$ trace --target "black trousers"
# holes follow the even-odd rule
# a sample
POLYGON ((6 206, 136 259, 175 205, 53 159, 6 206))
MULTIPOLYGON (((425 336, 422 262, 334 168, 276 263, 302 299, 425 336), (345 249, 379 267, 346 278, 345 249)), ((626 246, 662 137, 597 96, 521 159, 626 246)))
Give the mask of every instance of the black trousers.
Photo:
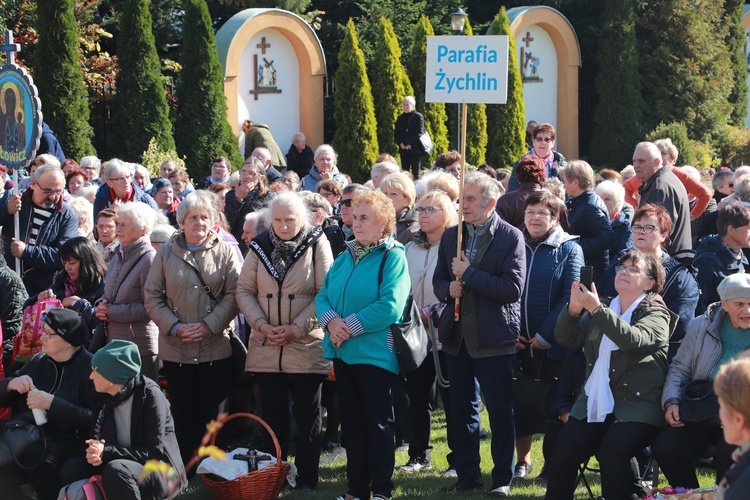
POLYGON ((392 390, 396 375, 384 369, 371 365, 358 364, 350 365, 337 358, 334 363, 340 406, 342 428, 347 455, 347 471, 348 493, 359 498, 371 498, 370 492, 390 498, 394 487, 392 479, 395 458, 393 445, 394 439, 392 390))
MULTIPOLYGON (((454 433, 452 429, 452 415, 450 391, 450 387, 443 387, 438 384, 437 387, 444 408, 446 423, 446 440, 449 450, 446 459, 449 468, 455 468, 454 459, 455 461, 455 448, 454 433)), ((446 358, 445 353, 441 350, 437 352, 442 376, 449 382, 446 358)))
POLYGON ((400 150, 401 166, 402 170, 412 171, 411 172, 415 180, 419 178, 421 167, 421 162, 424 155, 421 151, 417 152, 413 152, 409 150, 400 150))
POLYGON ((630 500, 633 493, 638 493, 636 486, 637 471, 633 470, 631 459, 651 443, 660 429, 659 427, 637 422, 614 423, 614 419, 611 414, 604 423, 590 423, 570 418, 560 433, 548 467, 548 480, 545 500, 568 500, 573 498, 579 466, 593 455, 597 456, 601 472, 602 496, 608 500, 630 500))
POLYGON ((196 364, 186 364, 164 361, 164 370, 168 383, 168 388, 171 410, 174 420, 176 437, 178 442, 183 463, 187 465, 200 444, 202 438, 206 431, 206 425, 219 414, 219 406, 228 396, 234 386, 234 380, 231 374, 232 359, 226 359, 196 364))
POLYGON ((715 468, 717 485, 733 462, 730 456, 737 447, 726 443, 721 428, 709 430, 687 424, 686 426, 676 428, 668 426, 660 431, 655 440, 652 449, 657 463, 671 485, 678 487, 699 488, 698 480, 692 463, 695 458, 702 458, 706 456, 706 451, 713 445, 717 446, 713 463, 715 468))
POLYGON ((134 461, 121 459, 114 460, 102 466, 94 467, 87 462, 84 456, 68 460, 64 465, 60 473, 65 485, 95 475, 102 475, 102 483, 107 498, 118 499, 162 499, 167 497, 169 490, 167 483, 161 474, 151 473, 139 482, 139 477, 144 468, 142 464, 134 461))
POLYGON ((432 446, 430 442, 431 418, 436 391, 436 374, 433 354, 430 352, 421 365, 413 372, 406 375, 409 400, 409 427, 410 431, 409 452, 410 459, 418 459, 429 462, 432 446))
MULTIPOLYGON (((318 482, 318 476, 322 426, 321 411, 321 387, 326 375, 309 374, 262 373, 256 374, 260 389, 263 419, 271 427, 280 443, 283 460, 287 459, 290 437, 289 392, 292 394, 294 416, 297 428, 297 436, 295 444, 295 463, 300 483, 315 489, 318 482)), ((275 456, 275 451, 272 447, 272 439, 264 440, 270 448, 263 451, 275 456)))

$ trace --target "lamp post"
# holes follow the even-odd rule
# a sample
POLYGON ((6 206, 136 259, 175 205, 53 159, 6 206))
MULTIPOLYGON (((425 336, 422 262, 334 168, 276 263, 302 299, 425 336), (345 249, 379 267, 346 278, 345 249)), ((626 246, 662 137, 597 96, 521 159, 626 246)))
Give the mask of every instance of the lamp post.
MULTIPOLYGON (((450 12, 451 28, 455 35, 461 35, 464 31, 466 19, 468 16, 460 7, 451 13, 450 12)), ((455 125, 456 129, 455 136, 455 144, 456 150, 460 150, 460 104, 456 102, 456 120, 455 125)))

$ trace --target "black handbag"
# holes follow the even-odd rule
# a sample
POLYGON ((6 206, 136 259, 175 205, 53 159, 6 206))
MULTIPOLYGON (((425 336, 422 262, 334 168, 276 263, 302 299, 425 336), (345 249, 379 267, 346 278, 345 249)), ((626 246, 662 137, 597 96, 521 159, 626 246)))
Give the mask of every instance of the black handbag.
POLYGON ((683 390, 683 396, 679 406, 679 410, 680 420, 685 423, 703 427, 709 429, 720 429, 721 425, 719 414, 719 405, 718 398, 713 389, 713 383, 709 380, 696 380, 689 383, 683 390))
POLYGON ((513 403, 514 413, 521 416, 533 418, 543 418, 549 416, 550 410, 549 405, 556 386, 557 381, 554 377, 542 376, 542 368, 545 360, 548 356, 546 352, 542 352, 542 360, 538 363, 537 373, 534 375, 518 371, 513 378, 513 403))
MULTIPOLYGON (((416 370, 424 361, 428 354, 431 347, 431 342, 422 322, 419 310, 413 299, 413 295, 410 290, 401 319, 390 327, 399 364, 404 373, 410 373, 416 370)), ((390 249, 386 249, 380 266, 378 276, 378 289, 382 283, 384 267, 390 249)))
POLYGON ((0 443, 0 465, 5 465, 14 462, 20 467, 24 469, 32 469, 37 467, 45 457, 46 453, 46 439, 41 428, 34 423, 30 413, 15 417, 13 417, 3 424, 3 434, 0 443), (37 462, 31 466, 24 465, 20 459, 29 448, 29 447, 38 442, 42 442, 44 446, 37 462))

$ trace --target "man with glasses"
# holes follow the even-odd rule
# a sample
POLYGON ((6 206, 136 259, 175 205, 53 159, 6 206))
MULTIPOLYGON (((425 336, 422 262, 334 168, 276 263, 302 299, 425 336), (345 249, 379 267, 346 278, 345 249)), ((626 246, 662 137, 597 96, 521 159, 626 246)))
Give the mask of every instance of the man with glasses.
POLYGON ((7 191, 0 201, 0 221, 4 243, 4 257, 10 268, 15 268, 15 258, 20 258, 21 264, 20 274, 30 296, 34 296, 43 290, 51 288, 54 276, 63 266, 57 252, 67 240, 78 235, 78 218, 72 209, 62 201, 66 181, 61 168, 47 164, 38 167, 35 171, 29 189, 23 193, 16 195, 11 191, 7 191), (19 240, 15 238, 15 213, 19 213, 19 240))
POLYGON ((150 206, 155 210, 159 209, 152 197, 141 189, 134 181, 134 173, 125 163, 118 159, 112 159, 107 164, 103 171, 102 176, 104 182, 99 188, 97 192, 94 204, 94 219, 97 218, 99 211, 106 208, 110 208, 116 211, 123 203, 134 202, 141 202, 150 206))
POLYGON ((196 183, 196 189, 207 189, 210 185, 221 182, 229 185, 232 167, 230 160, 222 155, 213 160, 211 168, 211 175, 203 178, 196 183))
MULTIPOLYGON (((559 169, 567 165, 567 162, 563 155, 554 150, 556 142, 556 132, 554 127, 548 123, 543 123, 535 127, 533 134, 533 146, 525 155, 536 155, 543 161, 545 168, 545 177, 548 179, 555 177, 561 180, 560 176, 559 169)), ((516 176, 516 170, 518 162, 515 162, 508 186, 508 192, 516 190, 519 186, 519 182, 516 176)))

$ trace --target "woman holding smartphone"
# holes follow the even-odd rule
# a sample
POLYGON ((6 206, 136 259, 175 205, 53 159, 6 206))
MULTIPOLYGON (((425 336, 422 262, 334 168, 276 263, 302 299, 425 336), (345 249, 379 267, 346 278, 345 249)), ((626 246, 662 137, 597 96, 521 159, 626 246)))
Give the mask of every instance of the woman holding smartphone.
POLYGON ((265 168, 257 157, 249 157, 242 166, 240 172, 240 183, 237 188, 225 193, 225 207, 224 212, 226 216, 230 232, 238 242, 243 255, 247 252, 248 248, 242 238, 244 221, 247 214, 258 210, 266 206, 274 193, 269 191, 265 168))

